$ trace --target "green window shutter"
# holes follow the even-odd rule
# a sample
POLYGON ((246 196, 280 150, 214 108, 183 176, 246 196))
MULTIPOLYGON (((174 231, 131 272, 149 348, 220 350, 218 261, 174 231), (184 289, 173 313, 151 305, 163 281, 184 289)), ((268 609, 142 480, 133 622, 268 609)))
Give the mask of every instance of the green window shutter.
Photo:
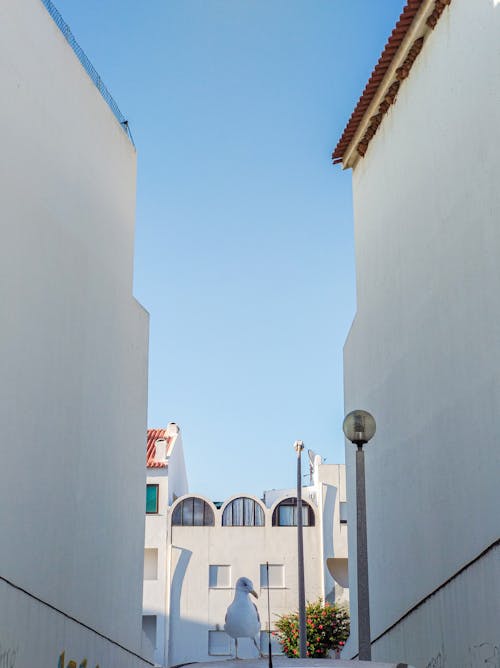
POLYGON ((146 513, 158 513, 158 485, 155 484, 147 485, 146 500, 146 513))

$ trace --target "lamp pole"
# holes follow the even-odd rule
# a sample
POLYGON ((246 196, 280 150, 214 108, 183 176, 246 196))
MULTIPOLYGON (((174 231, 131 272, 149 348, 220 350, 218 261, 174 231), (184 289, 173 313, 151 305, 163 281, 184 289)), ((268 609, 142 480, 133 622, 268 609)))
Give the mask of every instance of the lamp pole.
POLYGON ((344 419, 343 430, 347 439, 357 446, 356 455, 356 503, 357 525, 357 601, 358 623, 358 659, 371 661, 371 639, 370 622, 368 565, 367 546, 366 507, 365 474, 365 467, 363 446, 372 438, 376 430, 376 424, 372 415, 366 411, 356 410, 348 414, 344 419))
POLYGON ((298 558, 298 588, 299 630, 299 658, 307 658, 307 653, 306 621, 305 602, 304 565, 303 536, 302 497, 302 477, 301 456, 304 445, 303 441, 297 441, 293 444, 297 454, 297 524, 298 558))

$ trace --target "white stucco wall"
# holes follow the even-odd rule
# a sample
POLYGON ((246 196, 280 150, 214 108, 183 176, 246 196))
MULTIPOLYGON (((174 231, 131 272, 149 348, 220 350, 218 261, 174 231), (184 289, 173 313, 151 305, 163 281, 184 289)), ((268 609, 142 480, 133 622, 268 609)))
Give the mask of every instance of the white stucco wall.
POLYGON ((321 510, 321 547, 322 561, 321 565, 325 600, 334 603, 347 603, 349 599, 349 590, 347 584, 348 552, 348 525, 340 522, 340 503, 346 503, 346 472, 345 465, 337 464, 316 464, 315 469, 315 486, 317 490, 318 506, 321 510), (337 580, 333 579, 335 574, 337 580))
POLYGON ((179 430, 175 439, 173 446, 169 451, 168 464, 168 503, 172 504, 175 499, 180 497, 188 492, 188 481, 183 448, 182 434, 179 430))
MULTIPOLYGON (((261 619, 261 630, 268 630, 267 588, 260 586, 260 569, 267 561, 272 565, 282 565, 284 576, 283 586, 270 588, 271 622, 272 629, 277 616, 297 609, 298 600, 297 553, 297 528, 272 526, 273 511, 280 501, 296 494, 296 489, 265 491, 265 505, 252 495, 236 495, 225 501, 219 511, 206 499, 215 514, 215 526, 173 526, 170 530, 168 564, 170 586, 168 596, 168 666, 191 661, 221 661, 229 656, 208 654, 209 631, 223 630, 226 610, 234 596, 234 587, 238 578, 244 576, 251 579, 259 596, 257 603, 261 619), (250 496, 264 508, 265 527, 222 526, 223 509, 234 499, 242 496, 250 496), (230 567, 228 587, 209 587, 209 566, 221 565, 230 567)), ((313 485, 303 488, 303 498, 315 511, 315 525, 304 529, 304 552, 306 597, 309 602, 320 598, 343 604, 348 601, 348 590, 335 584, 326 563, 333 558, 341 558, 347 563, 346 525, 339 525, 339 502, 345 499, 345 467, 341 465, 322 465, 318 463, 314 470, 313 485)), ((256 649, 250 640, 241 639, 237 651, 242 658, 256 658, 256 649)), ((177 503, 182 503, 182 496, 169 512, 169 526, 172 513, 177 503)), ((234 654, 234 642, 230 648, 234 654)))
POLYGON ((500 642, 498 618, 500 595, 500 547, 497 546, 424 603, 401 622, 395 630, 383 636, 374 646, 377 656, 404 656, 416 667, 434 668, 455 667, 474 668, 497 667, 500 663, 500 642), (441 636, 435 632, 437 628, 441 631, 441 636))
MULTIPOLYGON (((270 590, 272 618, 296 608, 298 599, 296 563, 297 545, 297 527, 272 527, 272 509, 265 509, 265 527, 251 527, 221 526, 221 512, 214 509, 216 520, 215 527, 194 527, 172 526, 171 580, 172 586, 170 601, 170 641, 169 666, 188 661, 208 661, 222 658, 208 655, 208 630, 223 629, 226 610, 234 596, 234 586, 238 578, 244 576, 251 579, 260 598, 256 601, 262 622, 262 630, 267 629, 267 588, 260 588, 260 564, 283 564, 285 576, 284 587, 270 590), (209 565, 229 565, 231 569, 230 588, 209 588, 209 565)), ((315 527, 304 527, 304 545, 305 579, 308 600, 314 600, 324 595, 321 574, 320 533, 317 521, 315 527)), ((239 642, 239 656, 248 658, 257 656, 254 645, 244 639, 239 642)))
MULTIPOLYGON (((357 281, 357 313, 345 347, 345 409, 366 408, 377 418, 377 434, 366 448, 367 505, 372 635, 376 636, 498 537, 498 482, 500 475, 500 451, 495 440, 500 428, 500 303, 498 288, 500 281, 500 189, 498 185, 499 162, 500 54, 500 7, 490 0, 453 0, 432 32, 367 151, 353 171, 357 281)), ((489 637, 488 606, 475 599, 468 601, 468 617, 485 630, 484 642, 498 643, 498 637, 489 637)), ((349 498, 354 499, 354 447, 346 446, 349 498)), ((457 612, 451 599, 444 603, 436 619, 454 619, 457 612)), ((439 644, 443 626, 436 623, 429 631, 428 646, 439 644)), ((375 644, 373 658, 388 660, 393 649, 375 644)), ((355 534, 350 532, 351 575, 355 576, 355 534)), ((478 637, 464 626, 464 646, 473 645, 478 637)), ((357 597, 354 577, 350 591, 353 608, 357 597)), ((500 612, 496 607, 496 629, 500 627, 500 612)), ((412 656, 398 656, 393 659, 413 661, 412 656)), ((415 666, 426 666, 420 654, 415 666)), ((428 606, 441 605, 436 597, 428 606)), ((350 524, 355 520, 351 503, 350 524)))
MULTIPOLYGON (((0 575, 133 650, 140 649, 144 504, 144 437, 146 426, 148 316, 132 296, 136 160, 133 146, 39 0, 18 0, 0 3, 0 77, 2 81, 0 175, 0 300, 4 320, 0 336, 0 440, 2 447, 0 474, 0 575)), ((72 648, 64 644, 68 657, 73 655, 72 648)), ((19 658, 15 668, 28 664, 19 658)))
POLYGON ((147 668, 153 664, 144 660, 141 653, 136 655, 129 647, 121 645, 89 629, 82 628, 81 624, 19 591, 0 580, 0 666, 7 668, 31 668, 36 665, 48 668, 60 668, 59 658, 64 654, 64 668, 72 665, 90 668, 147 668))

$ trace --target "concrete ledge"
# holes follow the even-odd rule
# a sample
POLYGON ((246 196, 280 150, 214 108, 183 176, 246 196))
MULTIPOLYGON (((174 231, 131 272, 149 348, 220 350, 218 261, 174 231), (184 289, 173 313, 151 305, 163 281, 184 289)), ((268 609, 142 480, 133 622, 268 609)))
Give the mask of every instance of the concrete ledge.
MULTIPOLYGON (((273 668, 382 668, 414 668, 405 663, 387 663, 334 659, 292 659, 281 656, 277 656, 272 658, 273 668)), ((233 659, 221 660, 217 660, 210 662, 202 663, 180 664, 181 665, 191 665, 197 668, 213 668, 218 665, 221 668, 267 668, 268 664, 268 658, 261 659, 243 659, 237 660, 233 659)))

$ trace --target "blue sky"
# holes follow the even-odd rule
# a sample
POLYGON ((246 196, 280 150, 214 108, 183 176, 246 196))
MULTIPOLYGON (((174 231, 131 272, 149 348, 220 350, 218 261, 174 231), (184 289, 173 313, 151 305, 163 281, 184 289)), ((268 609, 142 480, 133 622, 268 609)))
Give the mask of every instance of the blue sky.
POLYGON ((344 461, 342 375, 342 347, 355 310, 355 290, 350 173, 331 165, 331 153, 404 5, 401 0, 96 0, 55 0, 58 8, 129 121, 138 153, 135 295, 150 313, 149 427, 161 427, 174 420, 182 429, 191 491, 221 500, 239 491, 259 495, 264 489, 294 486, 295 479, 294 440, 299 439, 331 463, 344 461))

